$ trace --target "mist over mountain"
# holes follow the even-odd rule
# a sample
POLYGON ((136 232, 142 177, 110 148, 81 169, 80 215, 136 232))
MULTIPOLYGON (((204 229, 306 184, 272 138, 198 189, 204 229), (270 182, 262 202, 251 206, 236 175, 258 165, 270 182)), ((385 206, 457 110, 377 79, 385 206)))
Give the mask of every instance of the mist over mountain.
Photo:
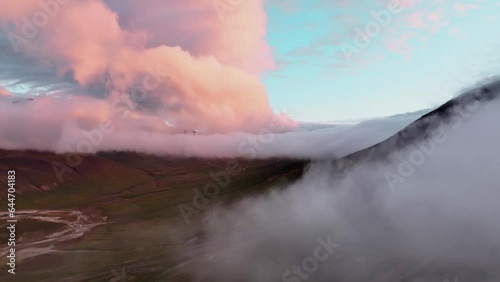
POLYGON ((231 281, 443 281, 449 277, 458 277, 459 281, 499 281, 500 273, 495 265, 499 258, 500 229, 496 223, 500 210, 496 202, 500 177, 496 172, 500 166, 499 141, 500 83, 496 82, 473 90, 449 102, 419 119, 386 141, 342 159, 312 163, 302 178, 294 184, 276 188, 264 195, 248 198, 207 215, 205 226, 206 238, 191 251, 191 258, 197 263, 191 268, 199 277, 231 281), (314 252, 320 243, 330 239, 332 252, 319 262, 314 252))

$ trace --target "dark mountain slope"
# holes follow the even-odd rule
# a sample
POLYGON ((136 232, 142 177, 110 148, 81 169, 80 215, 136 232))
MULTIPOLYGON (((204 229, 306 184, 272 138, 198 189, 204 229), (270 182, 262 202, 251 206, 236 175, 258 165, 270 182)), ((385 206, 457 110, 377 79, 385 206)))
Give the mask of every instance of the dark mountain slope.
MULTIPOLYGON (((250 194, 262 192, 272 186, 292 182, 301 176, 304 162, 272 159, 267 160, 189 159, 153 156, 130 152, 110 152, 82 156, 82 162, 63 175, 60 182, 53 168, 54 163, 65 164, 69 156, 45 152, 0 150, 0 187, 6 187, 8 170, 16 170, 16 209, 18 213, 17 236, 18 272, 15 281, 119 281, 123 267, 139 281, 145 281, 156 274, 165 277, 181 277, 169 281, 185 281, 182 274, 161 274, 176 266, 175 254, 183 243, 182 239, 177 243, 177 238, 192 238, 197 231, 198 222, 210 207, 231 202, 250 194), (205 193, 204 186, 218 182, 224 183, 222 188, 206 197, 198 193, 205 193), (183 217, 181 207, 191 212, 183 217)), ((7 208, 6 189, 1 189, 2 205, 7 208)), ((6 230, 6 214, 1 214, 0 229, 6 230)), ((1 271, 0 280, 5 279, 6 271, 1 271)), ((1 255, 0 263, 5 265, 5 256, 1 255)), ((5 245, 0 248, 1 253, 7 250, 5 245)))
POLYGON ((462 118, 461 115, 470 114, 469 106, 474 111, 480 111, 482 103, 497 99, 500 95, 500 80, 499 80, 468 91, 461 95, 449 101, 432 111, 426 114, 397 133, 386 140, 368 148, 358 151, 343 158, 333 161, 334 166, 342 170, 362 161, 372 161, 383 160, 387 158, 394 152, 405 148, 408 146, 416 144, 430 137, 433 131, 439 127, 442 123, 449 123, 453 122, 453 118, 462 118))

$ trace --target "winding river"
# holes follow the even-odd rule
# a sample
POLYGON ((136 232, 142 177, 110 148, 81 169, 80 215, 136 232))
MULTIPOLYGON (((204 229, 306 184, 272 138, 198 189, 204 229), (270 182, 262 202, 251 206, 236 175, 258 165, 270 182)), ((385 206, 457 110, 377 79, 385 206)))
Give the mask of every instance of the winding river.
MULTIPOLYGON (((27 219, 63 224, 63 230, 58 230, 48 234, 34 241, 23 242, 20 237, 16 238, 16 254, 19 261, 25 259, 50 253, 64 252, 54 248, 53 244, 78 238, 91 231, 94 227, 105 224, 105 218, 97 222, 95 218, 91 218, 80 211, 76 210, 21 210, 16 212, 16 218, 18 222, 27 219)), ((10 248, 5 243, 0 249, 0 256, 4 258, 10 248)), ((0 212, 0 220, 6 223, 9 214, 8 212, 0 212)), ((19 234, 19 229, 16 233, 19 234)))

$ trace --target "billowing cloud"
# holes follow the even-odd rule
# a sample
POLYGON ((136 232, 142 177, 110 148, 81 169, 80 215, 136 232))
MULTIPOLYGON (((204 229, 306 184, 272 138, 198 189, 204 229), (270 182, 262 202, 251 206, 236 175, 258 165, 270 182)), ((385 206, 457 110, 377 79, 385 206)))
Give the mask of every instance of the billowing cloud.
POLYGON ((195 56, 215 56, 222 64, 235 67, 251 72, 258 72, 273 68, 274 63, 270 55, 270 49, 265 40, 267 16, 263 8, 263 0, 253 1, 209 1, 205 0, 185 1, 169 1, 167 5, 163 0, 153 0, 145 2, 139 2, 131 0, 105 0, 108 5, 119 15, 119 23, 126 28, 138 28, 149 31, 150 39, 147 46, 155 46, 164 45, 181 47, 195 56))
POLYGON ((266 125, 273 115, 265 90, 258 77, 259 72, 274 67, 268 48, 264 41, 266 17, 260 1, 245 1, 222 12, 215 9, 212 1, 176 1, 167 5, 159 1, 138 4, 132 1, 120 2, 121 8, 118 13, 109 7, 118 7, 116 1, 103 2, 99 0, 77 1, 41 1, 8 2, 0 14, 0 26, 4 27, 14 50, 42 64, 55 68, 59 77, 70 75, 79 85, 88 88, 96 87, 105 90, 109 104, 118 99, 126 100, 137 105, 134 111, 152 114, 180 128, 194 128, 212 132, 247 131, 255 132, 266 125), (174 21, 180 16, 164 17, 171 14, 187 16, 179 22, 174 21), (186 40, 177 40, 181 36, 186 40))
POLYGON ((158 154, 173 154, 186 156, 263 158, 271 157, 320 158, 342 156, 372 145, 390 136, 417 118, 417 114, 367 122, 352 126, 337 125, 315 130, 291 130, 298 125, 284 116, 275 115, 268 102, 266 92, 258 77, 260 72, 273 66, 268 47, 264 41, 266 17, 260 1, 243 1, 221 10, 215 7, 213 1, 175 1, 166 5, 159 1, 150 1, 140 4, 134 1, 42 1, 10 2, 0 15, 0 23, 6 32, 3 43, 10 42, 13 56, 3 58, 12 66, 2 79, 9 81, 11 87, 41 89, 33 100, 0 100, 2 127, 0 147, 10 149, 33 149, 63 152, 93 153, 99 150, 134 150, 158 154))

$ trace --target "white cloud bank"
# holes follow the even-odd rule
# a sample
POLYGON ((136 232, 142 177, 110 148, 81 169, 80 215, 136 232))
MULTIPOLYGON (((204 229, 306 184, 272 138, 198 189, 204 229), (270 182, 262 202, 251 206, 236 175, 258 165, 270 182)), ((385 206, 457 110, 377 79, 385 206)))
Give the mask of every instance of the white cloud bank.
POLYGON ((425 282, 432 281, 440 282, 457 277, 461 281, 500 281, 500 271, 497 266, 500 255, 500 208, 498 201, 500 194, 500 126, 500 99, 485 104, 469 115, 441 124, 439 140, 434 150, 413 166, 415 170, 402 176, 397 185, 391 185, 386 178, 388 171, 398 175, 398 167, 418 149, 417 144, 392 153, 390 157, 361 162, 343 171, 327 162, 314 163, 302 179, 296 183, 262 196, 247 199, 216 211, 206 218, 204 242, 192 249, 192 260, 188 267, 195 276, 225 281, 355 281, 403 281, 425 282), (325 239, 329 234, 333 243, 341 245, 324 261, 318 261, 314 255, 320 237, 325 239))
POLYGON ((103 100, 86 97, 61 98, 50 96, 37 96, 34 100, 23 100, 13 105, 12 99, 0 99, 0 148, 9 149, 32 149, 62 152, 93 153, 104 150, 130 150, 155 154, 166 154, 182 156, 215 157, 236 157, 257 158, 280 157, 308 159, 320 159, 344 156, 382 141, 394 134, 421 116, 423 112, 413 113, 366 121, 353 125, 331 125, 312 130, 306 125, 290 128, 291 121, 285 117, 272 119, 274 120, 258 132, 262 134, 237 133, 219 134, 192 134, 191 128, 178 128, 167 126, 163 120, 151 115, 129 111, 125 102, 113 109, 103 100))

